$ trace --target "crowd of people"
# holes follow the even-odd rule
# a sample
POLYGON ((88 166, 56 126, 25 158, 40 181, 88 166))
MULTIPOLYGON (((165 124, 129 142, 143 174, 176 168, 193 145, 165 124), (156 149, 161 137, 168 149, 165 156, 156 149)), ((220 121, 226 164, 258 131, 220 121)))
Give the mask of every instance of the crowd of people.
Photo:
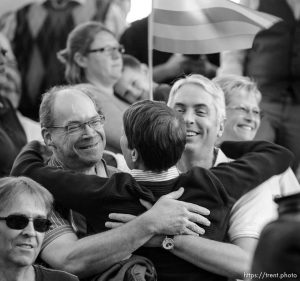
MULTIPOLYGON (((249 279, 260 279, 253 272, 255 253, 263 228, 278 217, 277 206, 273 198, 300 194, 299 149, 298 144, 300 77, 300 3, 296 0, 272 0, 240 1, 252 8, 281 17, 282 21, 256 35, 252 49, 226 52, 208 55, 171 54, 154 51, 153 82, 149 81, 147 38, 147 17, 128 26, 124 20, 130 8, 130 0, 46 0, 29 4, 0 18, 0 281, 37 281, 66 280, 99 281, 108 280, 183 281, 249 279)), ((281 264, 300 264, 300 249, 290 249, 293 253, 290 262, 283 260, 281 264)), ((285 273, 300 278, 300 269, 288 267, 285 273)), ((261 268, 256 259, 256 268, 261 268)), ((275 271, 268 274, 284 273, 275 271)))

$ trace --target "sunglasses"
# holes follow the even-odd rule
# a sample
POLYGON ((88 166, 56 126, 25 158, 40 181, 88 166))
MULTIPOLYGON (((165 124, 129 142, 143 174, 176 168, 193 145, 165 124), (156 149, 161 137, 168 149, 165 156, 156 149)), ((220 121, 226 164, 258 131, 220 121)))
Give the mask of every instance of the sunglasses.
POLYGON ((33 225, 35 230, 38 232, 45 232, 49 230, 52 223, 48 219, 44 218, 28 218, 27 216, 20 214, 13 214, 6 217, 0 217, 0 220, 5 220, 8 227, 15 230, 20 230, 25 228, 29 223, 29 221, 33 221, 33 225))

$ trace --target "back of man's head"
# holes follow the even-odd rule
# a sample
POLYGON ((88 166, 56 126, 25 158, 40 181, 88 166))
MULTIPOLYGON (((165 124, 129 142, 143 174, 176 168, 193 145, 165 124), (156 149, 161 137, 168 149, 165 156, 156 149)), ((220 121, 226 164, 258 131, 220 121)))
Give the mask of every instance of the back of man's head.
POLYGON ((143 164, 146 169, 156 172, 164 171, 175 165, 179 160, 185 147, 186 141, 186 130, 184 121, 181 115, 179 114, 162 102, 143 100, 132 105, 125 111, 123 118, 124 129, 128 142, 128 149, 136 149, 143 164))

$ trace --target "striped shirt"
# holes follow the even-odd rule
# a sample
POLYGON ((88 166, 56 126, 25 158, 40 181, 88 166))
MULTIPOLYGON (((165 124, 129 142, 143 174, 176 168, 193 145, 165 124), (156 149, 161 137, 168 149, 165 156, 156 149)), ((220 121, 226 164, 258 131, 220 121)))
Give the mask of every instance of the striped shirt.
POLYGON ((141 170, 133 169, 130 173, 136 180, 141 182, 144 181, 157 182, 170 180, 175 178, 179 176, 179 172, 176 166, 174 166, 172 167, 166 171, 160 172, 158 173, 150 171, 145 171, 141 170))
MULTIPOLYGON (((67 218, 61 215, 59 211, 54 209, 50 214, 49 218, 52 224, 50 230, 45 233, 45 237, 41 249, 42 250, 48 246, 49 244, 62 235, 69 233, 76 233, 80 238, 86 234, 86 225, 85 218, 80 214, 71 210, 67 210, 67 218)), ((60 169, 64 169, 63 163, 54 157, 51 157, 48 163, 49 166, 58 168, 60 169)), ((111 170, 106 164, 102 158, 102 162, 107 176, 110 176, 111 170)), ((98 170, 96 167, 96 174, 98 170)))

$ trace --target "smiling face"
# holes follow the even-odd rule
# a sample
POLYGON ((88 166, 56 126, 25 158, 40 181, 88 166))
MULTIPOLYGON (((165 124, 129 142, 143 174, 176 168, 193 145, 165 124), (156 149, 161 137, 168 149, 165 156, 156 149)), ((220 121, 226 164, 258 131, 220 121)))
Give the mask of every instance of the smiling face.
MULTIPOLYGON (((34 229, 32 221, 23 229, 19 230, 10 229, 4 220, 0 220, 0 267, 13 267, 28 266, 33 264, 40 250, 44 237, 44 233, 37 232, 34 229)), ((47 212, 42 203, 31 196, 27 194, 21 194, 15 198, 12 204, 0 211, 0 217, 6 217, 12 214, 22 214, 32 218, 40 217, 45 218, 47 217, 47 212)))
POLYGON ((142 69, 137 69, 129 67, 125 67, 123 71, 122 76, 118 81, 115 86, 115 91, 126 100, 131 104, 139 100, 144 99, 148 96, 150 86, 149 85, 149 81, 148 81, 146 73, 141 70, 142 69))
MULTIPOLYGON (((101 160, 106 141, 103 125, 98 128, 91 128, 89 125, 85 124, 83 128, 77 132, 69 133, 63 128, 55 128, 48 130, 44 134, 46 141, 50 142, 53 147, 55 156, 62 162, 65 167, 74 170, 83 170, 91 168, 101 160)), ((65 92, 61 95, 57 96, 54 103, 54 126, 66 126, 71 124, 87 122, 98 116, 96 109, 91 99, 79 91, 73 90, 64 90, 65 92)))
MULTIPOLYGON (((84 59, 83 67, 84 67, 87 80, 92 81, 97 80, 105 85, 109 84, 113 84, 121 77, 123 64, 122 59, 122 54, 117 50, 110 52, 93 52, 87 53, 84 59)), ((113 35, 106 31, 100 31, 95 37, 89 49, 92 50, 98 49, 106 47, 118 47, 119 43, 113 35)))
POLYGON ((256 96, 244 90, 239 90, 241 91, 231 93, 230 101, 226 107, 226 114, 227 118, 225 124, 225 128, 224 133, 222 137, 222 141, 228 140, 235 141, 247 141, 252 140, 255 136, 260 125, 260 115, 256 113, 260 113, 259 104, 256 96), (242 108, 246 109, 246 111, 241 109, 242 108))
POLYGON ((212 151, 220 131, 220 123, 218 119, 213 97, 199 85, 193 84, 186 84, 178 89, 170 106, 182 114, 186 125, 187 135, 186 150, 199 151, 207 150, 212 151))

